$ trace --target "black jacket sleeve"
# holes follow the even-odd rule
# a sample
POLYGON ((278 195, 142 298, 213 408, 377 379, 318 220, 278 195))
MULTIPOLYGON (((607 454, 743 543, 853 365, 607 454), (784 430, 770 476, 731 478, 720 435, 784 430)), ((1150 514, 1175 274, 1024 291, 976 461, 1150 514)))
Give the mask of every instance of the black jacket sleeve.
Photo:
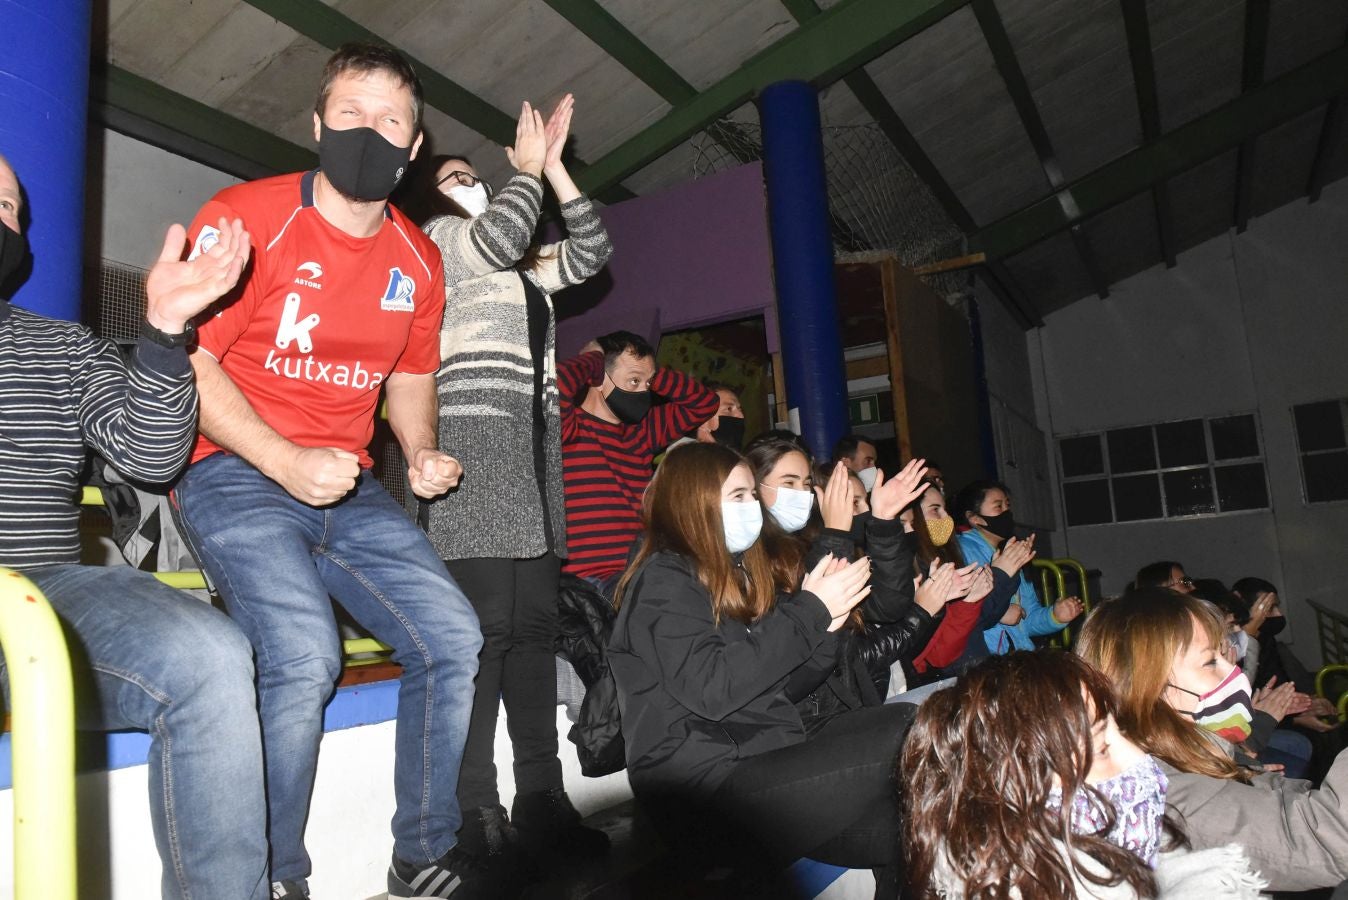
POLYGON ((850 560, 855 556, 855 544, 851 537, 850 532, 827 528, 823 528, 811 543, 809 550, 804 561, 804 568, 807 573, 827 554, 831 554, 835 557, 850 560))
POLYGON ((913 551, 903 539, 904 531, 899 519, 883 520, 872 517, 867 524, 867 552, 872 562, 871 586, 872 592, 862 605, 863 616, 867 622, 882 623, 894 623, 903 621, 914 604, 913 569, 913 551))
POLYGON ((824 639, 830 620, 826 606, 814 595, 805 590, 779 600, 773 610, 749 628, 744 640, 726 640, 721 629, 746 627, 733 623, 714 624, 707 592, 691 573, 673 571, 673 567, 661 566, 658 572, 653 569, 645 574, 628 629, 631 640, 645 658, 653 660, 665 688, 679 703, 702 718, 718 721, 751 702, 807 660, 824 639))
POLYGON ((909 662, 921 652, 933 634, 938 620, 934 618, 914 602, 899 621, 883 624, 867 623, 864 634, 858 640, 858 649, 864 665, 873 678, 877 678, 883 673, 887 674, 890 666, 898 660, 909 662))
POLYGON ((839 665, 843 651, 842 630, 829 633, 815 650, 813 655, 792 672, 783 689, 786 696, 793 703, 797 703, 806 698, 823 684, 839 665))
POLYGON ((981 633, 998 624, 1007 611, 1019 585, 1019 576, 1010 576, 994 565, 991 569, 995 582, 992 591, 984 598, 979 619, 970 640, 977 636, 981 639, 981 633))

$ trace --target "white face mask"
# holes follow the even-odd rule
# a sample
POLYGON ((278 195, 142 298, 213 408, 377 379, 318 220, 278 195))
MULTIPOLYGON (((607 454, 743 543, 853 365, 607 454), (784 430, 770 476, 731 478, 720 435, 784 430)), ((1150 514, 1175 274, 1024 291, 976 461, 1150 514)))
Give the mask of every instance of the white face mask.
POLYGON ((761 504, 757 502, 726 502, 721 503, 722 510, 723 528, 727 549, 733 554, 743 552, 752 546, 758 538, 762 527, 762 515, 761 504))
POLYGON ((489 200, 485 186, 480 181, 477 185, 467 186, 456 184, 447 189, 447 195, 472 217, 478 216, 486 210, 489 200))
POLYGON ((808 521, 816 497, 812 491, 802 490, 780 486, 775 488, 776 498, 769 510, 773 518, 784 531, 791 533, 801 530, 808 521))
POLYGON ((877 475, 877 469, 874 465, 855 473, 862 482, 865 489, 868 494, 872 491, 877 475))

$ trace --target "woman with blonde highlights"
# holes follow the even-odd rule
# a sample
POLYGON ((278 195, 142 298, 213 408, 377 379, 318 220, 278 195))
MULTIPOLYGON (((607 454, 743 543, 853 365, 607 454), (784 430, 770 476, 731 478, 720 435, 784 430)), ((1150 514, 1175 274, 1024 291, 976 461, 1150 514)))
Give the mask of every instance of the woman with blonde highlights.
POLYGON ((1202 600, 1160 587, 1133 592, 1101 605, 1085 623, 1075 651, 1107 677, 1119 693, 1117 720, 1124 734, 1159 760, 1170 781, 1167 805, 1197 848, 1237 842, 1274 890, 1306 890, 1337 885, 1348 879, 1348 755, 1340 754, 1319 790, 1311 790, 1309 783, 1272 774, 1252 774, 1232 762, 1233 745, 1214 732, 1210 710, 1238 675, 1221 652, 1225 628, 1215 610, 1202 600))
POLYGON ((1068 898, 1256 898, 1262 885, 1236 846, 1188 853, 1181 834, 1165 820, 1167 781, 1154 759, 1120 734, 1114 718, 1115 700, 1109 681, 1078 658, 1060 652, 1019 652, 986 660, 960 677, 955 686, 932 695, 919 711, 905 746, 902 764, 907 813, 905 830, 910 882, 919 897, 1048 899, 1068 898))

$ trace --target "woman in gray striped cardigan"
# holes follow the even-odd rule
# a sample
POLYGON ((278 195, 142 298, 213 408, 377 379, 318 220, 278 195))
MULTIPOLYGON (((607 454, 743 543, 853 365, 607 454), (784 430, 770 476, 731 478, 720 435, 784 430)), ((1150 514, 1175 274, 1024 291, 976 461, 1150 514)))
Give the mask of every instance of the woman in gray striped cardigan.
POLYGON ((484 636, 474 704, 459 783, 459 799, 465 818, 459 842, 509 879, 518 871, 515 841, 534 854, 602 854, 609 844, 604 833, 583 827, 563 788, 558 752, 554 650, 560 559, 566 553, 552 293, 582 282, 603 268, 612 248, 599 217, 560 160, 569 129, 573 100, 568 94, 546 123, 525 103, 514 147, 505 151, 517 172, 490 202, 473 166, 462 156, 436 160, 436 187, 463 210, 429 219, 423 228, 441 249, 447 291, 438 380, 440 445, 462 462, 466 474, 457 490, 421 508, 421 520, 453 576, 478 611, 484 636), (509 819, 500 803, 493 760, 499 696, 504 700, 513 749, 516 795, 509 819), (543 177, 555 192, 568 237, 545 246, 532 243, 544 190, 543 177))

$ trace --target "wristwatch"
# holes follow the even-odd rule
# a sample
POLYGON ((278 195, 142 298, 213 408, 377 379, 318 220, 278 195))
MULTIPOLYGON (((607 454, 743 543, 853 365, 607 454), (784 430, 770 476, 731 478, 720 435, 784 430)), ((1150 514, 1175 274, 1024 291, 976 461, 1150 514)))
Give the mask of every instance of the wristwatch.
POLYGON ((173 334, 167 333, 153 326, 146 320, 142 320, 140 328, 140 336, 164 347, 173 348, 185 347, 190 344, 195 334, 195 324, 189 320, 181 333, 173 334))

